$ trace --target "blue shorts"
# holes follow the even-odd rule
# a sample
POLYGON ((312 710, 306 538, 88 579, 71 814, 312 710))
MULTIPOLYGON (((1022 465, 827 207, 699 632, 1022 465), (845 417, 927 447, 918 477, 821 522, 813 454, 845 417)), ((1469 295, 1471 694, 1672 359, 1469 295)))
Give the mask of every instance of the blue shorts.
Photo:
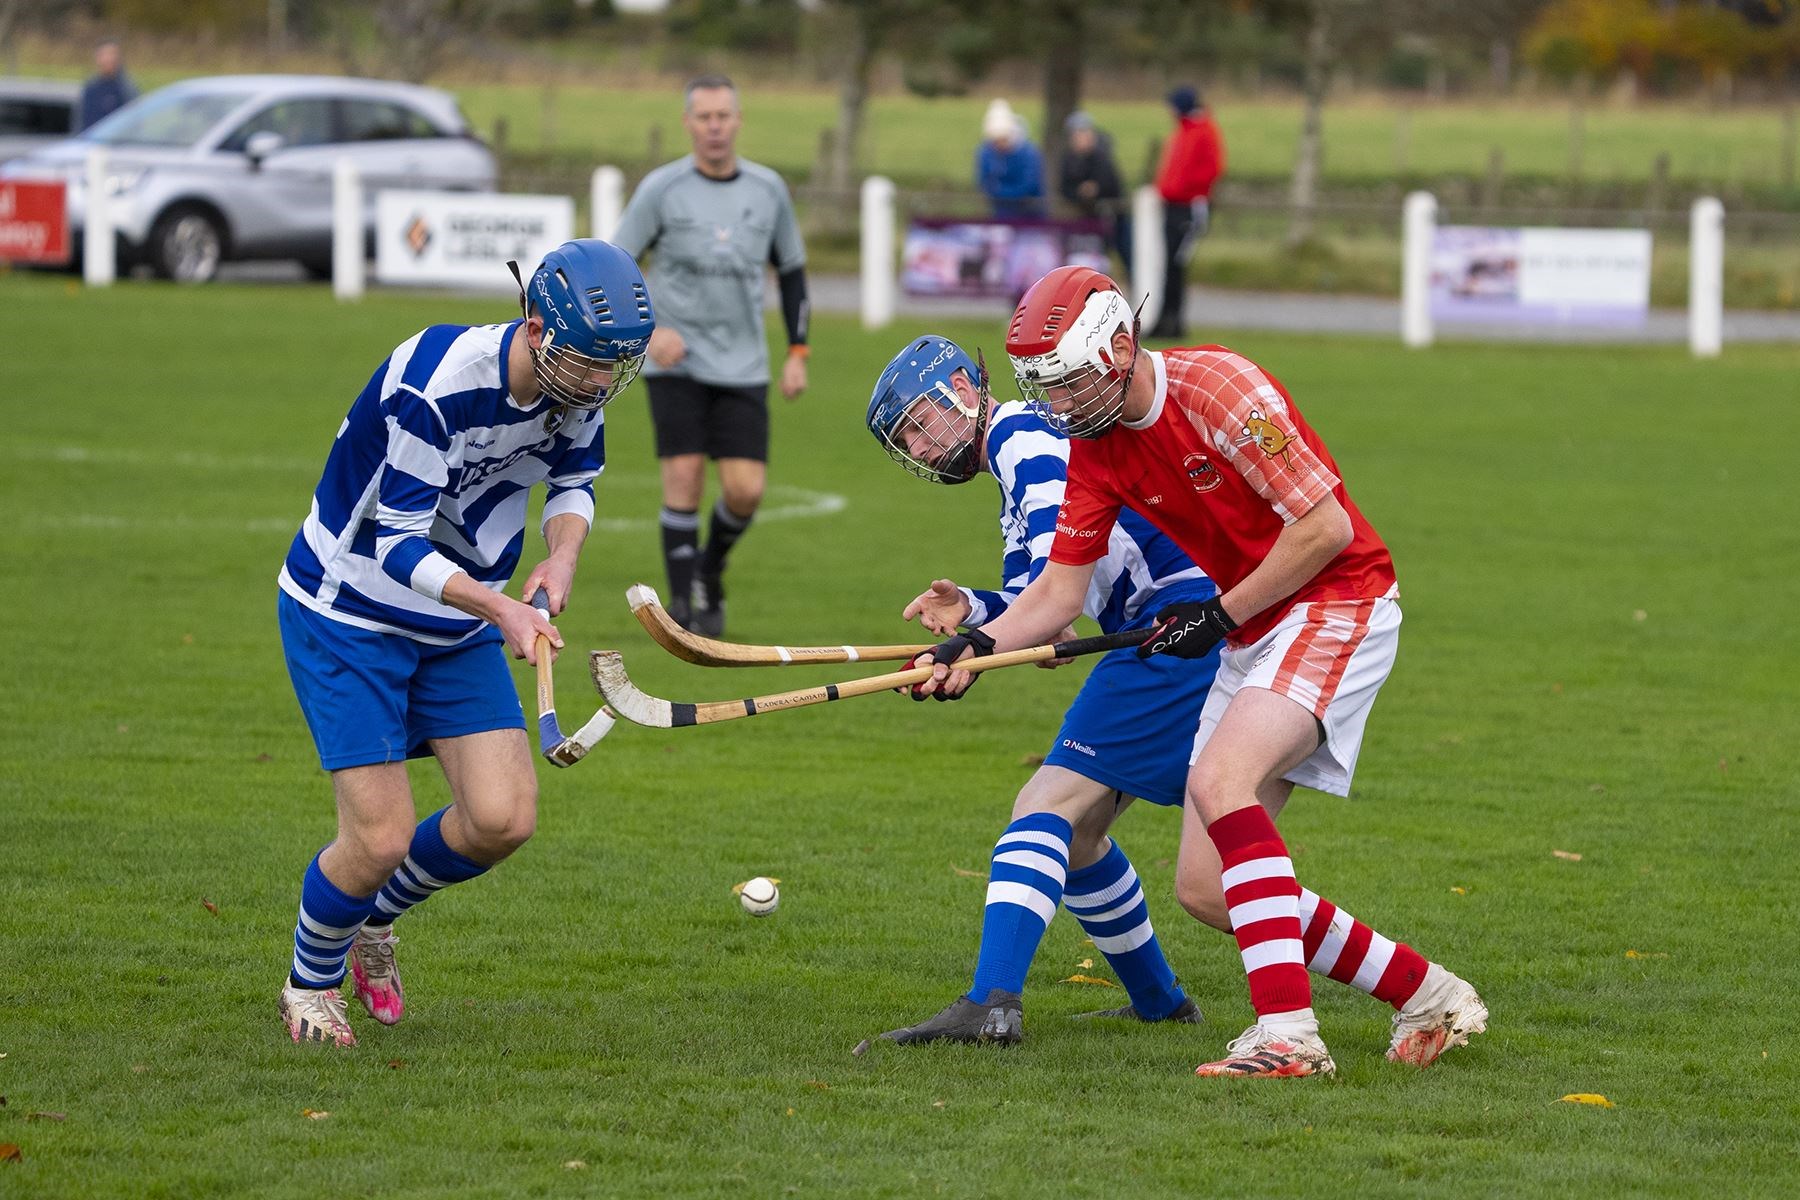
POLYGON ((362 629, 323 617, 283 592, 278 597, 278 618, 287 668, 325 770, 337 769, 429 756, 428 740, 526 726, 499 632, 489 625, 456 646, 433 646, 398 635, 362 629))
MULTIPOLYGON (((1063 768, 1127 794, 1164 806, 1181 806, 1199 717, 1220 662, 1217 647, 1206 658, 1189 660, 1161 654, 1140 660, 1135 649, 1114 651, 1099 659, 1067 713, 1045 764, 1063 768)), ((1180 600, 1209 598, 1214 592, 1176 595, 1155 598, 1128 628, 1144 628, 1162 606, 1180 600)))

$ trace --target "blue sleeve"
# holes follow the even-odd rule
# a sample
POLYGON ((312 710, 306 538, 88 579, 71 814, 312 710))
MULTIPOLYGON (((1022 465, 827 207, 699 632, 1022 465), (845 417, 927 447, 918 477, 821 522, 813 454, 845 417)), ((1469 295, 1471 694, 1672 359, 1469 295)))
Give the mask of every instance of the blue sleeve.
POLYGON ((437 601, 446 581, 460 569, 438 551, 428 536, 448 480, 450 438, 447 425, 437 407, 411 388, 399 387, 384 402, 388 436, 386 454, 377 485, 376 528, 376 558, 384 573, 398 583, 437 601))
POLYGON ((596 412, 576 429, 551 466, 546 481, 547 495, 542 518, 545 524, 554 516, 568 514, 580 515, 591 527, 594 513, 593 481, 605 466, 604 426, 602 413, 596 412))

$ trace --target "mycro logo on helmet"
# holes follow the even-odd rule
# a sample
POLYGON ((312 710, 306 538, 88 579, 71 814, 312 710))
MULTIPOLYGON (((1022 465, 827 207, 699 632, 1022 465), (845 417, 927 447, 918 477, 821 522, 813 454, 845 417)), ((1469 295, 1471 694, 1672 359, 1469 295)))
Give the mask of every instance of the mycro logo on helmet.
POLYGON ((934 370, 955 355, 955 349, 946 345, 941 348, 936 356, 922 366, 917 377, 921 381, 925 381, 934 370))

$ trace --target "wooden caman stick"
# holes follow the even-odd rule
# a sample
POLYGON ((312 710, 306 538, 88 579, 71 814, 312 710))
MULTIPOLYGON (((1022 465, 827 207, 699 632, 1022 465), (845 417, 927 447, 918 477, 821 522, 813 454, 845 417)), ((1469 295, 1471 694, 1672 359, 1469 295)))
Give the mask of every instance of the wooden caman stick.
MULTIPOLYGON (((677 728, 714 723, 799 708, 916 685, 932 678, 934 667, 926 666, 780 693, 728 701, 689 703, 673 702, 646 694, 635 686, 626 673, 620 652, 598 649, 590 653, 590 666, 596 686, 615 713, 634 723, 655 728, 677 728)), ((974 673, 1134 647, 1150 639, 1153 629, 1140 629, 1017 650, 958 662, 956 668, 974 673)))
MULTIPOLYGON (((555 708, 551 642, 546 635, 538 635, 535 646, 540 752, 545 759, 557 767, 567 768, 580 761, 612 728, 617 718, 610 708, 603 705, 593 718, 573 734, 565 736, 561 731, 555 708)), ((539 587, 529 602, 549 620, 549 603, 547 591, 539 587)))
POLYGON ((634 614, 653 639, 674 656, 692 664, 713 667, 741 667, 847 663, 861 661, 905 661, 931 649, 933 644, 899 645, 780 646, 740 644, 713 639, 689 632, 664 610, 655 589, 641 583, 630 586, 625 594, 634 614))

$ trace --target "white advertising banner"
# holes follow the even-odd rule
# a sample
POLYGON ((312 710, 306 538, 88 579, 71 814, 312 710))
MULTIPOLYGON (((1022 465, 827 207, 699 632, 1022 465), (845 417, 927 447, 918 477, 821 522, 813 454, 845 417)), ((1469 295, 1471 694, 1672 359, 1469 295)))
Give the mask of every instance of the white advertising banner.
POLYGON ((570 197, 389 190, 376 194, 376 279, 387 284, 451 286, 513 291, 518 288, 505 264, 515 259, 526 276, 546 253, 574 236, 575 205, 570 197))
POLYGON ((1440 226, 1435 229, 1431 259, 1431 307, 1434 318, 1448 322, 1517 321, 1630 325, 1643 323, 1649 310, 1652 239, 1650 231, 1634 230, 1440 226))

